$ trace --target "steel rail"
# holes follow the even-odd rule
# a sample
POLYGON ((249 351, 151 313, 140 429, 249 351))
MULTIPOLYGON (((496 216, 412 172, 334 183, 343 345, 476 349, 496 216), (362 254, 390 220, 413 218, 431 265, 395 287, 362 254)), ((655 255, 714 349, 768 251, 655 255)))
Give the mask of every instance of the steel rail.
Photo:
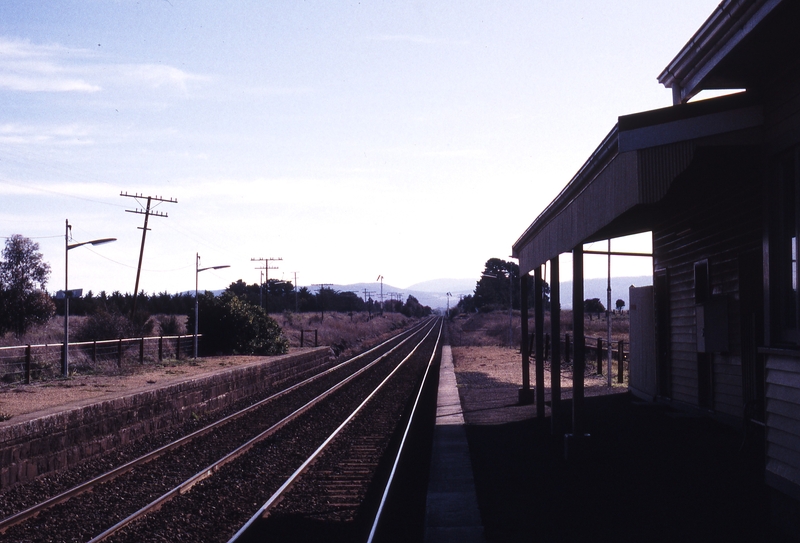
POLYGON ((56 505, 89 491, 97 485, 110 481, 169 452, 187 444, 194 440, 263 406, 317 380, 345 367, 406 335, 408 337, 399 343, 398 347, 426 324, 422 323, 377 345, 370 349, 274 394, 232 414, 137 458, 26 509, 0 520, 0 534, 4 533, 7 529, 25 521, 56 505))
POLYGON ((258 519, 264 516, 267 512, 297 480, 320 454, 326 449, 335 438, 362 410, 367 404, 415 353, 430 335, 436 326, 432 326, 428 332, 412 350, 373 390, 355 409, 289 477, 242 527, 229 539, 228 543, 236 543, 258 519))
MULTIPOLYGON (((371 368, 408 341, 428 323, 424 323, 410 331, 402 332, 408 336, 392 348, 319 395, 294 411, 270 427, 226 455, 222 458, 203 469, 151 502, 117 523, 92 539, 87 543, 98 543, 108 538, 136 520, 150 512, 157 510, 170 500, 179 495, 187 493, 194 485, 211 476, 224 466, 243 455, 259 442, 267 438, 317 404, 371 368)), ((400 336, 394 336, 393 340, 400 336)))
POLYGON ((440 324, 439 334, 418 391, 407 423, 393 463, 392 468, 385 486, 375 518, 368 537, 367 543, 373 543, 384 508, 386 502, 406 444, 406 440, 414 423, 418 407, 421 401, 422 395, 438 351, 440 342, 442 338, 443 320, 440 324))

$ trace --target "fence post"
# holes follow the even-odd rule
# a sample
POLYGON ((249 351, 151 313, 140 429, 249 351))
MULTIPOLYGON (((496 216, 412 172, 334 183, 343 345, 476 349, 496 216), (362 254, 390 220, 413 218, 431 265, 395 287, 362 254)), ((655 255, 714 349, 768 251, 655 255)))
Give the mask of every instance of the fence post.
POLYGON ((139 360, 140 364, 144 364, 144 343, 145 341, 143 336, 140 340, 140 347, 139 360))
POLYGON ((93 363, 96 363, 97 359, 97 340, 93 340, 92 355, 92 359, 93 363))
POLYGON ((177 335, 176 346, 176 360, 180 360, 180 355, 181 339, 181 335, 177 335))
POLYGON ((160 337, 159 335, 158 354, 158 358, 159 362, 163 361, 163 335, 161 335, 160 337))
POLYGON ((617 379, 618 383, 624 383, 623 367, 624 368, 623 362, 624 358, 624 341, 620 340, 618 343, 618 374, 617 379))
POLYGON ((25 384, 30 384, 31 357, 31 346, 29 343, 26 348, 25 371, 25 384))
POLYGON ((316 328, 314 331, 314 346, 317 347, 318 347, 318 331, 316 328))
POLYGON ((305 330, 301 329, 300 343, 300 347, 303 348, 304 346, 304 331, 305 330))
POLYGON ((544 339, 544 360, 548 360, 549 359, 550 347, 550 336, 549 334, 545 334, 544 339))
POLYGON ((570 362, 570 338, 569 334, 565 334, 565 340, 564 359, 565 363, 569 364, 570 362))
POLYGON ((118 344, 118 351, 117 355, 118 361, 118 367, 121 367, 122 361, 122 354, 123 348, 122 350, 123 339, 119 337, 118 344))
POLYGON ((597 364, 597 375, 603 375, 603 342, 602 338, 597 338, 596 356, 597 364))

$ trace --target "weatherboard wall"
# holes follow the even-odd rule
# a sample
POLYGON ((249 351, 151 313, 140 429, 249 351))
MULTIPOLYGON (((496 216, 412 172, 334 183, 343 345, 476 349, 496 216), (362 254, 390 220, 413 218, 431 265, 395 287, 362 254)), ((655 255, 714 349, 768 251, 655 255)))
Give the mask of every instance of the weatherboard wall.
POLYGON ((726 298, 728 306, 727 349, 723 352, 715 352, 707 354, 711 366, 710 389, 710 402, 706 407, 719 414, 741 417, 743 413, 740 298, 742 288, 761 290, 761 284, 741 285, 739 281, 740 258, 760 257, 762 235, 760 212, 761 193, 758 185, 752 182, 756 171, 746 151, 714 149, 707 152, 698 151, 692 166, 678 179, 665 200, 660 222, 653 231, 654 270, 667 269, 669 281, 670 392, 672 400, 699 407, 700 383, 698 347, 698 302, 696 298, 694 266, 696 262, 708 260, 710 295, 726 298))

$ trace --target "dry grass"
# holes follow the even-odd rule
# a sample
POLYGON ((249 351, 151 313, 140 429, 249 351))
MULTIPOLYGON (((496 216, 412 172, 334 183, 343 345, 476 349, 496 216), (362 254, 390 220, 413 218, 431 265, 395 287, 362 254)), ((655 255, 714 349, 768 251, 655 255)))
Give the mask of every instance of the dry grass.
MULTIPOLYGON (((508 311, 495 311, 486 313, 462 314, 453 319, 449 327, 451 345, 456 346, 501 346, 519 348, 521 336, 521 320, 519 311, 512 311, 510 322, 508 311)), ((585 334, 586 338, 601 338, 606 342, 607 334, 607 322, 605 316, 596 317, 587 315, 584 320, 585 334)), ((629 339, 629 317, 627 313, 612 316, 612 342, 624 341, 627 345, 629 339)), ((572 310, 561 310, 561 335, 573 332, 572 310)), ((546 313, 544 319, 545 332, 549 334, 550 324, 550 314, 546 313)), ((534 317, 532 312, 529 312, 529 333, 534 333, 534 317)))
POLYGON ((314 331, 316 331, 318 344, 331 346, 335 354, 348 354, 372 345, 389 336, 393 331, 407 327, 415 319, 410 319, 398 313, 385 313, 381 316, 372 315, 372 319, 366 312, 348 314, 326 312, 323 318, 319 313, 287 313, 271 315, 281 327, 284 335, 290 342, 290 348, 300 348, 301 330, 305 330, 304 337, 304 346, 314 346, 314 331))

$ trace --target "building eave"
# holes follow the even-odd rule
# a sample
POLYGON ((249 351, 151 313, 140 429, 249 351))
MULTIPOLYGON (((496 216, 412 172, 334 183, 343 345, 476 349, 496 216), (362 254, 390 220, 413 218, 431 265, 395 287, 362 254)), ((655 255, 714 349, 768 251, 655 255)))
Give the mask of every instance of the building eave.
POLYGON ((784 0, 723 0, 700 28, 658 77, 658 82, 673 90, 673 104, 685 103, 702 90, 726 88, 742 88, 743 83, 738 81, 716 82, 709 82, 710 76, 731 51, 745 39, 761 21, 774 11, 784 0))

